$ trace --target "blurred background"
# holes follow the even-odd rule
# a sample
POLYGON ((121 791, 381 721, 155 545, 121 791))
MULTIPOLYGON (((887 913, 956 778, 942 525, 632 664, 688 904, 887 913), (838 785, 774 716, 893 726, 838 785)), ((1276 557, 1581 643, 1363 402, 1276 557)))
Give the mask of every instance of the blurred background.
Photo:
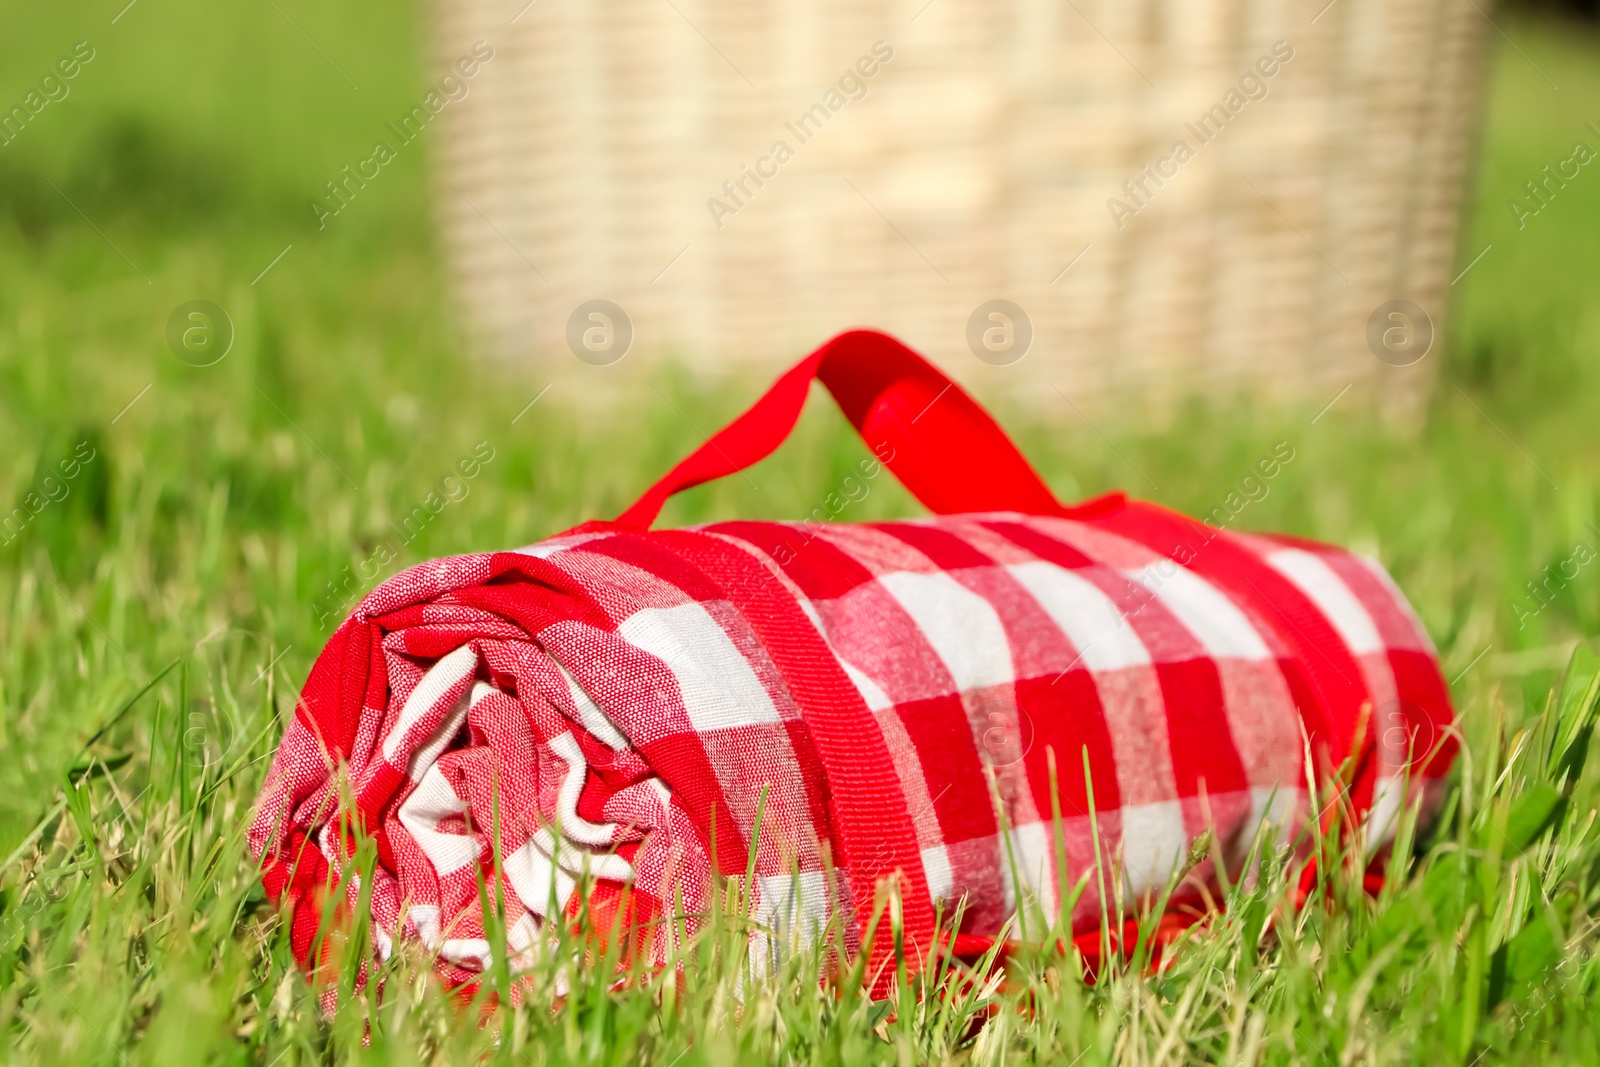
MULTIPOLYGON (((1064 500, 1116 487, 1244 529, 1283 530, 1351 545, 1381 558, 1413 599, 1456 678, 1512 704, 1540 701, 1576 637, 1600 629, 1595 496, 1600 390, 1600 36, 1593 4, 1490 4, 1485 0, 1351 0, 1217 4, 933 0, 880 5, 440 0, 428 5, 114 1, 18 7, 0 42, 0 508, 0 750, 14 753, 0 797, 0 846, 9 850, 95 723, 159 666, 201 648, 217 692, 293 691, 337 620, 375 583, 428 556, 528 543, 623 507, 776 375, 837 329, 869 323, 895 331, 991 404, 1064 500), (1265 494, 1239 491, 1261 458, 1293 453, 1265 494), (470 482, 444 480, 467 455, 489 458, 470 482)), ((663 521, 804 516, 826 500, 864 453, 835 411, 816 402, 791 445, 749 473, 673 500, 663 521)), ((882 478, 835 516, 843 522, 917 513, 909 497, 882 478)))
POLYGON ((876 324, 959 370, 978 389, 1028 399, 1054 395, 1049 383, 1089 406, 1166 410, 1194 391, 1291 399, 1352 383, 1387 408, 1415 408, 1432 368, 1384 374, 1364 340, 1372 310, 1396 296, 1443 314, 1453 263, 1460 202, 1477 127, 1486 17, 1467 2, 1127 4, 897 0, 893 2, 638 4, 625 10, 555 0, 507 17, 504 0, 449 0, 434 61, 441 70, 478 42, 495 51, 442 131, 440 204, 446 250, 483 346, 512 360, 561 349, 568 312, 590 297, 607 297, 627 312, 641 344, 715 367, 758 364, 852 324, 876 324))

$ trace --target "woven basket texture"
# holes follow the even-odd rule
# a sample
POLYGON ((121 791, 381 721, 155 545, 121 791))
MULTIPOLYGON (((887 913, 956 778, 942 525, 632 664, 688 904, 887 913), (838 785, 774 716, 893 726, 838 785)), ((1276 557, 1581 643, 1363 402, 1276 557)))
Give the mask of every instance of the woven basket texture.
POLYGON ((768 374, 845 326, 870 325, 893 332, 988 398, 1167 410, 1194 393, 1318 406, 1349 384, 1386 411, 1415 411, 1426 396, 1443 339, 1451 281, 1475 250, 1455 249, 1460 205, 1474 148, 1487 5, 1460 0, 1158 0, 621 0, 439 0, 433 61, 448 65, 483 41, 495 50, 440 125, 437 200, 453 281, 483 348, 503 358, 572 372, 567 321, 580 302, 605 297, 626 310, 634 331, 631 361, 679 358, 698 368, 768 374), (1432 317, 1434 358, 1399 369, 1369 351, 1368 317, 1392 298, 1411 299, 1432 317), (967 337, 975 308, 998 298, 1022 308, 1033 334, 1025 359, 1000 367, 976 359, 967 337))

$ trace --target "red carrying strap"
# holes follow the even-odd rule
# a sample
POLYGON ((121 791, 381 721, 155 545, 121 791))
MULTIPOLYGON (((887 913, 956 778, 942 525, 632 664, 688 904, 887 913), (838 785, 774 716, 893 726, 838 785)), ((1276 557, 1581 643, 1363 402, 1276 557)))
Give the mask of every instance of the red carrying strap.
MULTIPOLYGON (((883 333, 860 330, 837 335, 787 372, 749 409, 676 466, 615 521, 616 526, 646 530, 673 493, 743 470, 771 454, 793 431, 814 378, 822 380, 869 447, 921 503, 937 514, 1007 511, 1041 515, 1076 514, 1121 506, 1121 493, 1070 510, 1062 506, 993 419, 963 390, 911 349, 883 333)), ((892 763, 873 714, 841 672, 830 689, 826 669, 815 668, 815 679, 796 670, 789 681, 804 711, 829 788, 829 810, 856 902, 863 941, 874 921, 869 903, 880 880, 899 869, 906 965, 916 970, 932 942, 937 920, 921 870, 914 826, 897 789, 886 795, 882 769, 892 763)), ((865 948, 874 995, 887 995, 895 979, 896 939, 884 921, 865 948)), ((780 640, 775 629, 766 635, 781 663, 787 654, 813 663, 818 653, 791 635, 780 640)), ((750 612, 757 624, 772 630, 782 613, 770 609, 750 612)))
POLYGON ((834 337, 783 375, 755 404, 682 461, 615 520, 617 524, 644 530, 654 522, 666 500, 678 491, 744 470, 772 453, 790 434, 804 405, 812 378, 822 381, 867 444, 922 504, 935 514, 1004 511, 1041 515, 1081 514, 1122 504, 1120 492, 1071 509, 1062 506, 997 423, 962 389, 922 357, 886 333, 856 329, 834 337))

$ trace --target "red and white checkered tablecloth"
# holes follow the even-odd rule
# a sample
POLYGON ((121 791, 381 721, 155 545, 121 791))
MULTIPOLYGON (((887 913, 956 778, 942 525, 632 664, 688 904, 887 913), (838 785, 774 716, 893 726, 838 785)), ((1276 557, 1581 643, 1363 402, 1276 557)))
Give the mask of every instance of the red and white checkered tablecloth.
MULTIPOLYGON (((1096 862, 1091 810, 1124 901, 1159 890, 1202 830, 1213 829, 1223 857, 1239 862, 1263 820, 1293 829, 1307 818, 1306 743, 1321 770, 1353 760, 1352 801, 1374 846, 1390 835, 1408 790, 1442 777, 1452 757, 1450 702, 1427 634, 1378 564, 1322 544, 1220 531, 1161 508, 1113 496, 1050 514, 991 511, 861 525, 732 521, 672 532, 601 522, 521 550, 442 559, 406 570, 367 596, 318 658, 265 784, 249 837, 271 893, 289 903, 295 953, 309 965, 327 886, 342 885, 349 908, 368 890, 377 950, 387 956, 398 939, 423 945, 449 983, 470 983, 500 948, 485 937, 479 880, 503 890, 512 968, 526 964, 549 944, 549 923, 586 906, 602 925, 621 908, 628 922, 707 909, 713 867, 740 880, 752 859, 757 963, 814 940, 830 921, 856 951, 879 879, 898 877, 909 943, 926 952, 937 908, 965 901, 961 934, 993 937, 1019 908, 1048 913, 1096 862), (376 839, 378 861, 370 887, 348 877, 355 823, 376 839), (1057 870, 1056 804, 1066 871, 1057 870)), ((1101 880, 1093 877, 1072 918, 1078 929, 1099 925, 1101 880)), ((664 923, 643 950, 664 958, 675 927, 664 923)))

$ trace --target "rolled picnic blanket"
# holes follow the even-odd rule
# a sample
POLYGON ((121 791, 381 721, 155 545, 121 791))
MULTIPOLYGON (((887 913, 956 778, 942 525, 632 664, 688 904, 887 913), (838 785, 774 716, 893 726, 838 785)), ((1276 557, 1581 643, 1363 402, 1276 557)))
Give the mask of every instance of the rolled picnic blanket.
POLYGON ((914 352, 879 332, 853 331, 830 340, 612 522, 594 522, 524 549, 447 558, 407 569, 366 596, 317 659, 263 788, 249 836, 271 895, 287 904, 295 953, 308 968, 332 891, 349 911, 369 895, 375 949, 386 957, 399 939, 424 946, 449 984, 470 983, 503 950, 514 971, 535 959, 556 924, 579 914, 661 932, 637 943, 660 960, 708 908, 716 874, 740 880, 753 908, 752 958, 765 964, 832 929, 876 966, 893 957, 886 926, 872 927, 875 893, 892 879, 913 969, 961 902, 959 935, 970 944, 1000 935, 1020 907, 1049 914, 1093 870, 1071 917, 1075 933, 1099 927, 1102 896, 1135 902, 1162 888, 1205 830, 1225 863, 1240 863, 1263 821, 1292 832, 1308 818, 1307 772, 1340 772, 1371 849, 1390 837, 1403 805, 1439 781, 1453 756, 1450 703, 1428 635, 1377 563, 1318 543, 1224 531, 1118 493, 1064 507, 977 403, 914 352), (671 493, 740 470, 771 453, 791 431, 814 377, 825 384, 871 449, 859 478, 892 471, 935 517, 859 524, 733 521, 669 532, 648 529, 671 493), (348 876, 361 833, 377 843, 370 887, 348 876), (506 945, 489 942, 480 900, 504 899, 506 945))

